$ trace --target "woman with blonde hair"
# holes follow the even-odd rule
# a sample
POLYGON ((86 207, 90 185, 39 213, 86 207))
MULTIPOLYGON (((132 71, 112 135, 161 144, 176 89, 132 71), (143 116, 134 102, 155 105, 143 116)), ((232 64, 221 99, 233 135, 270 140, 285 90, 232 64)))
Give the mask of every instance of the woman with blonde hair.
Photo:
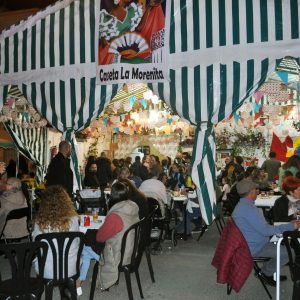
MULTIPOLYGON (((61 186, 56 185, 48 187, 42 194, 40 206, 36 216, 34 228, 32 235, 34 240, 36 236, 40 234, 56 232, 79 231, 78 215, 68 194, 61 186)), ((69 276, 76 274, 76 264, 79 241, 75 239, 71 246, 69 253, 69 276)), ((44 278, 53 278, 53 259, 52 252, 48 250, 44 274, 44 278)))

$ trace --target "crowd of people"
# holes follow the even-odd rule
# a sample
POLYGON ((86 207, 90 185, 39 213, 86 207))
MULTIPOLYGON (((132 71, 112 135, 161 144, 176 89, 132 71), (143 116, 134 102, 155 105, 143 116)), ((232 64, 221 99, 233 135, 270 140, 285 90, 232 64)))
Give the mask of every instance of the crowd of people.
MULTIPOLYGON (((299 228, 300 224, 298 216, 300 212, 300 158, 296 155, 291 156, 284 164, 277 160, 275 152, 270 152, 269 158, 262 163, 261 167, 258 167, 256 160, 252 161, 251 165, 246 168, 243 167, 243 160, 240 156, 234 157, 227 157, 225 160, 225 166, 219 175, 218 181, 221 186, 222 193, 219 199, 228 214, 232 215, 233 220, 245 239, 248 246, 253 257, 269 257, 268 261, 264 262, 261 271, 261 275, 266 284, 273 286, 277 286, 272 276, 276 270, 276 245, 268 240, 273 235, 280 234, 286 231, 291 231, 299 228), (265 194, 265 192, 277 198, 272 208, 263 215, 260 210, 255 204, 258 194, 265 194), (285 222, 286 224, 274 226, 272 222, 285 222)), ((281 266, 285 265, 289 259, 286 249, 283 245, 281 248, 281 266)), ((286 276, 281 276, 280 281, 286 280, 286 276)))
MULTIPOLYGON (((191 177, 191 157, 189 153, 183 153, 172 162, 170 158, 166 156, 162 161, 155 155, 136 156, 134 161, 130 158, 109 160, 103 151, 99 157, 90 156, 87 161, 82 179, 84 189, 110 189, 111 196, 108 205, 108 212, 104 223, 99 230, 87 238, 83 249, 80 276, 77 282, 78 294, 82 293, 81 284, 86 278, 91 259, 101 260, 100 274, 101 286, 107 289, 118 280, 118 272, 117 268, 120 261, 121 240, 125 231, 133 224, 148 217, 151 207, 149 199, 156 199, 161 215, 163 218, 170 203, 170 192, 178 192, 188 196, 189 201, 193 202, 192 210, 184 213, 182 203, 174 202, 173 210, 179 222, 176 227, 177 234, 183 233, 185 223, 188 235, 192 230, 203 229, 201 213, 194 184, 191 177)), ((276 153, 271 152, 269 157, 259 168, 254 160, 250 166, 244 168, 243 158, 239 156, 225 158, 225 168, 219 173, 216 186, 221 187, 218 199, 225 207, 228 202, 234 202, 230 212, 234 221, 242 233, 248 245, 252 255, 267 256, 271 258, 262 268, 266 282, 274 286, 272 275, 275 267, 276 249, 268 241, 268 237, 273 234, 281 233, 286 230, 293 230, 300 227, 298 219, 300 199, 300 158, 295 155, 291 157, 282 165, 276 158, 276 153), (261 191, 274 190, 275 186, 281 194, 271 211, 273 215, 272 220, 279 222, 288 222, 288 225, 276 226, 271 225, 259 211, 254 202, 261 191)), ((68 142, 62 141, 59 146, 59 150, 56 156, 51 159, 46 177, 46 188, 41 194, 41 200, 39 208, 35 215, 32 235, 33 239, 41 233, 79 230, 79 223, 78 214, 73 203, 73 174, 70 164, 71 147, 68 142)), ((1 205, 0 212, 0 231, 3 226, 7 215, 10 210, 27 206, 28 202, 23 194, 21 186, 21 180, 13 176, 7 179, 5 189, 0 196, 1 205)), ((5 228, 4 235, 7 238, 20 238, 29 234, 27 230, 25 219, 11 221, 5 228)), ((52 263, 53 259, 50 252, 46 265, 44 276, 49 279, 52 275, 52 263)), ((70 266, 76 266, 72 263, 76 258, 76 243, 70 251, 69 262, 70 266)), ((287 263, 287 254, 283 248, 281 262, 287 263)), ((7 172, 6 166, 0 163, 0 174, 7 172)), ((146 244, 146 228, 142 240, 142 244, 146 244)), ((76 271, 70 268, 70 275, 76 271)))
MULTIPOLYGON (((133 162, 129 156, 128 158, 110 161, 106 156, 104 151, 99 157, 89 157, 85 167, 85 171, 82 175, 82 181, 84 189, 110 189, 110 199, 108 203, 108 211, 104 223, 96 233, 86 239, 82 255, 82 261, 79 278, 77 282, 78 294, 82 293, 80 283, 86 279, 91 259, 101 260, 100 277, 102 287, 108 288, 118 280, 118 266, 120 259, 121 240, 125 231, 133 224, 143 219, 147 219, 153 204, 149 199, 154 199, 158 205, 161 217, 164 217, 170 203, 171 192, 176 191, 186 195, 195 188, 190 175, 190 168, 191 156, 187 152, 173 162, 167 157, 161 161, 154 155, 136 156, 133 162)), ((40 195, 40 203, 33 220, 32 236, 33 240, 40 234, 54 232, 79 231, 79 218, 73 201, 73 172, 70 166, 71 148, 69 142, 63 141, 59 145, 58 152, 51 160, 47 171, 45 189, 40 195)), ((7 179, 5 190, 0 196, 1 205, 0 214, 0 227, 3 226, 8 212, 16 208, 25 207, 29 204, 23 193, 20 180, 15 176, 7 179)), ((178 234, 183 233, 184 216, 188 217, 188 234, 193 230, 197 230, 197 224, 201 225, 201 217, 199 205, 192 213, 182 213, 183 206, 176 203, 174 206, 179 222, 177 226, 178 234)), ((26 219, 11 221, 5 228, 4 237, 9 238, 20 238, 29 234, 27 230, 26 219)), ((69 255, 69 276, 73 275, 75 271, 76 249, 79 245, 75 243, 71 247, 69 255)), ((53 258, 50 250, 45 268, 44 278, 53 278, 53 258)), ((141 244, 145 246, 148 229, 146 224, 141 239, 141 244)), ((0 171, 4 173, 7 166, 2 165, 0 171)), ((197 201, 195 197, 191 200, 197 201)))

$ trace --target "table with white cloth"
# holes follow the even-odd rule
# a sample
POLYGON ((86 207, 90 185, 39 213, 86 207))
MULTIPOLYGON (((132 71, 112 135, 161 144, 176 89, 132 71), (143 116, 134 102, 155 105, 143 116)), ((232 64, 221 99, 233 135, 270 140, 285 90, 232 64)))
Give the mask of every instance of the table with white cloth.
POLYGON ((259 195, 255 201, 255 205, 258 207, 266 207, 270 208, 274 206, 275 202, 280 196, 281 195, 275 195, 262 197, 259 195))
POLYGON ((94 222, 93 220, 93 216, 87 215, 79 215, 80 219, 80 222, 79 231, 83 233, 86 233, 87 229, 99 229, 103 224, 105 220, 105 216, 98 216, 98 218, 97 222, 94 222), (89 217, 90 219, 90 225, 88 226, 84 226, 84 217, 89 217))

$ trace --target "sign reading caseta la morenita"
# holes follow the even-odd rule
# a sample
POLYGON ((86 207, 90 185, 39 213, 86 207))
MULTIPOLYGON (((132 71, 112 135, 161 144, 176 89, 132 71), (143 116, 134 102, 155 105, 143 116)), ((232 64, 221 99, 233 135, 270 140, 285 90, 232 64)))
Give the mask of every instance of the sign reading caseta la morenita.
POLYGON ((100 13, 99 36, 98 59, 98 84, 112 84, 126 82, 156 82, 166 80, 167 64, 166 47, 167 43, 165 39, 168 33, 165 27, 165 16, 167 0, 101 0, 100 13))

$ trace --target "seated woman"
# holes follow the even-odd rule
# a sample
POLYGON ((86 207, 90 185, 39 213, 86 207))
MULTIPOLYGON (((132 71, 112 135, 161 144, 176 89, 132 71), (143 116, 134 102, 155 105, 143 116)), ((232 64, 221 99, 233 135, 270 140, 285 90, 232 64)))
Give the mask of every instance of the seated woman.
MULTIPOLYGON (((9 212, 15 209, 27 207, 26 199, 22 191, 21 186, 21 182, 19 179, 11 177, 6 181, 5 191, 1 194, 0 199, 0 206, 1 204, 0 213, 0 235, 2 231, 5 224, 6 218, 9 212)), ((9 220, 6 225, 3 233, 3 237, 7 239, 16 239, 28 236, 27 223, 26 217, 22 217, 24 218, 13 220, 9 220)))
POLYGON ((275 203, 273 208, 273 212, 274 222, 289 222, 292 220, 296 219, 298 207, 297 202, 300 204, 300 179, 293 176, 289 176, 284 178, 282 186, 283 191, 287 194, 277 199, 275 203))
POLYGON ((268 179, 268 175, 269 174, 265 173, 264 169, 260 169, 256 168, 257 169, 254 169, 251 176, 254 183, 255 182, 257 184, 259 189, 264 191, 266 190, 270 190, 270 187, 268 179))
MULTIPOLYGON (((75 210, 72 202, 68 194, 62 186, 54 185, 49 187, 41 193, 41 200, 39 209, 36 218, 33 232, 32 234, 33 240, 40 234, 56 232, 79 231, 79 227, 78 216, 75 210)), ((70 248, 68 260, 69 272, 69 276, 76 274, 76 267, 77 255, 79 244, 80 243, 75 239, 70 248)), ((51 251, 48 251, 44 273, 44 278, 53 279, 53 256, 51 251)))
MULTIPOLYGON (((80 286, 82 280, 83 282, 86 278, 91 259, 101 260, 103 259, 103 263, 100 264, 100 272, 99 276, 101 287, 102 289, 106 289, 113 285, 118 279, 118 267, 121 257, 121 244, 124 233, 129 227, 139 221, 139 209, 136 203, 130 200, 129 199, 129 189, 125 184, 118 181, 112 185, 111 192, 111 198, 109 204, 109 210, 104 223, 97 232, 96 237, 96 241, 100 243, 106 243, 103 252, 103 257, 93 251, 91 247, 85 245, 82 254, 82 263, 80 271, 80 277, 77 283, 77 295, 82 293, 80 286)), ((129 257, 133 247, 128 247, 124 257, 129 257)), ((134 246, 129 241, 128 245, 134 246)))

